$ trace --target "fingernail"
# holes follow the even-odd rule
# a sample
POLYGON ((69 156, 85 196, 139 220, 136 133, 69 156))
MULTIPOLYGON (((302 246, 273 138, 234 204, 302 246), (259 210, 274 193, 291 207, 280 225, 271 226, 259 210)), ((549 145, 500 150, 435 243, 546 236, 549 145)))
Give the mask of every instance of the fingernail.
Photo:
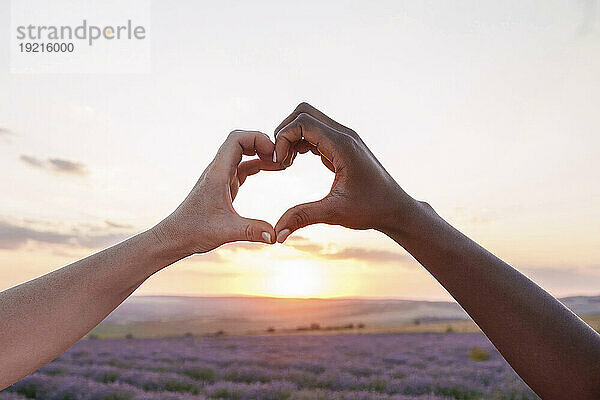
POLYGON ((266 232, 262 232, 262 237, 265 242, 270 244, 271 242, 271 237, 270 233, 266 232))
POLYGON ((277 236, 277 240, 279 243, 283 243, 290 233, 290 230, 288 229, 283 229, 282 232, 281 230, 277 236))
POLYGON ((276 151, 274 151, 273 156, 273 163, 276 163, 277 161, 277 156, 276 151))

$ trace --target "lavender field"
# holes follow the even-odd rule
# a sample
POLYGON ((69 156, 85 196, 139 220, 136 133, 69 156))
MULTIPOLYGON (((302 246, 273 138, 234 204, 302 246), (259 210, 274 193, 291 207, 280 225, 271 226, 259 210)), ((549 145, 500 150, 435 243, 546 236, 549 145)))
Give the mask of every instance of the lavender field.
POLYGON ((83 340, 53 362, 0 393, 0 399, 100 400, 153 399, 405 399, 413 400, 468 399, 537 399, 481 334, 451 334, 421 333, 417 334, 307 335, 196 338, 190 337, 164 339, 113 339, 83 340))

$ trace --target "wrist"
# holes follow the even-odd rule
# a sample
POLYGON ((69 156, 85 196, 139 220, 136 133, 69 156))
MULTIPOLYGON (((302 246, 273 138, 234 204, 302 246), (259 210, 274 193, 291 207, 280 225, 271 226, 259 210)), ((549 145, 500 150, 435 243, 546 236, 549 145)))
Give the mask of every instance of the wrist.
POLYGON ((129 284, 132 279, 139 284, 153 274, 184 257, 179 254, 175 251, 158 236, 155 228, 151 228, 132 237, 116 246, 106 250, 110 252, 118 251, 119 247, 126 250, 127 257, 122 258, 121 263, 124 268, 134 275, 123 276, 123 282, 129 284), (128 268, 132 266, 135 268, 128 268))
POLYGON ((169 260, 173 260, 171 263, 189 256, 194 253, 189 250, 191 246, 187 245, 183 237, 168 226, 167 220, 164 220, 146 232, 152 244, 154 249, 158 256, 169 260))
POLYGON ((411 237, 412 237, 422 230, 422 225, 425 220, 429 220, 438 216, 433 209, 428 203, 414 199, 400 188, 393 198, 393 203, 388 216, 383 220, 385 221, 378 230, 402 245, 411 237))

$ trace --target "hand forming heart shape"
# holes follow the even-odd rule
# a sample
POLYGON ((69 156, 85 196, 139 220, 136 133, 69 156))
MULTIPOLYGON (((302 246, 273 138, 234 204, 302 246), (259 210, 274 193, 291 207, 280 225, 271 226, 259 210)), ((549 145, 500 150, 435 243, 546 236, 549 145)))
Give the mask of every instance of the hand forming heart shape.
POLYGON ((339 225, 354 229, 375 229, 385 232, 390 229, 389 222, 403 217, 407 205, 412 199, 399 186, 370 151, 355 131, 340 124, 306 103, 302 103, 285 119, 275 131, 275 145, 265 134, 254 131, 233 131, 219 150, 215 158, 204 172, 189 195, 175 211, 153 229, 159 239, 165 241, 183 257, 196 253, 204 253, 231 241, 245 240, 272 244, 276 240, 281 243, 295 230, 316 223, 339 225), (244 218, 238 215, 232 203, 239 189, 247 177, 263 170, 281 170, 291 166, 297 154, 309 152, 320 156, 324 165, 336 174, 330 193, 320 200, 294 206, 284 213, 274 228, 265 221, 244 218), (242 162, 242 155, 258 155, 258 158, 242 162))

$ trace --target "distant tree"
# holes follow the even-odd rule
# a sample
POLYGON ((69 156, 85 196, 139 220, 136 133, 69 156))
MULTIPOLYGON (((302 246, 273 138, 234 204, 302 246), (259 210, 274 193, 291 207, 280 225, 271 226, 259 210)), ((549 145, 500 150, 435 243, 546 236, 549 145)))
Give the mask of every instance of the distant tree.
POLYGON ((352 329, 354 328, 354 324, 351 323, 351 324, 344 325, 343 328, 344 329, 352 329))
POLYGON ((472 347, 469 353, 469 356, 471 360, 476 361, 485 361, 489 360, 490 356, 488 352, 481 348, 476 346, 472 347))
POLYGON ((413 325, 420 325, 421 323, 420 319, 416 318, 418 319, 414 319, 413 323, 415 324, 413 325))
POLYGON ((452 326, 448 325, 446 328, 445 332, 448 333, 452 333, 454 332, 454 328, 453 330, 452 326))
POLYGON ((220 330, 216 332, 215 335, 216 336, 223 336, 225 335, 225 331, 224 330, 220 330))
POLYGON ((184 335, 184 337, 188 337, 189 338, 193 337, 193 334, 190 332, 186 332, 184 335))
POLYGON ((310 328, 310 330, 319 330, 320 328, 320 324, 316 323, 311 323, 310 328))
POLYGON ((273 327, 269 327, 266 331, 269 333, 273 333, 277 330, 273 327))
POLYGON ((133 339, 133 334, 131 333, 127 333, 125 336, 126 339, 133 339))
POLYGON ((90 334, 89 336, 88 334, 88 339, 92 340, 96 340, 100 338, 99 337, 97 334, 90 334))
POLYGON ((364 329, 365 328, 365 324, 364 323, 360 323, 356 326, 360 329, 364 329))

